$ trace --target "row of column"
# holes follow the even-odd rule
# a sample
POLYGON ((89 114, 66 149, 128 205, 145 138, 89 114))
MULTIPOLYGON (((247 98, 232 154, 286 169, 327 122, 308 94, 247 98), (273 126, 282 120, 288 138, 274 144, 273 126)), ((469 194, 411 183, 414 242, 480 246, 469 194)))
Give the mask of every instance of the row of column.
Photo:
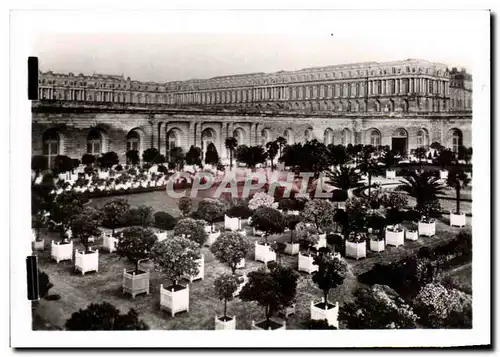
POLYGON ((425 78, 398 78, 400 79, 372 80, 368 81, 368 91, 370 95, 380 95, 403 94, 411 94, 415 93, 422 94, 430 94, 449 95, 449 82, 441 80, 436 80, 425 78))

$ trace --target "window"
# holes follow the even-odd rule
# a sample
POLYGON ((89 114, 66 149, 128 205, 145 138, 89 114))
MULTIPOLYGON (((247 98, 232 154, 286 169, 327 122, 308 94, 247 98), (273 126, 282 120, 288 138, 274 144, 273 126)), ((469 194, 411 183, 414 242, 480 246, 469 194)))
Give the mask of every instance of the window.
POLYGON ((140 151, 140 137, 137 131, 132 131, 128 133, 127 138, 127 151, 133 150, 140 151))
POLYGON ((333 131, 329 128, 325 130, 324 135, 324 144, 326 145, 333 144, 333 131))
POLYGON ((457 129, 454 129, 452 133, 452 150, 454 153, 458 153, 458 151, 459 147, 463 145, 462 135, 461 131, 457 129))
POLYGON ((429 143, 429 137, 427 132, 425 129, 421 129, 417 134, 417 147, 425 147, 427 150, 429 143))
POLYGON ((55 130, 49 130, 43 134, 43 155, 47 157, 48 167, 53 168, 55 156, 59 155, 60 147, 60 137, 55 130))
POLYGON ((351 133, 349 129, 344 129, 341 133, 341 141, 342 145, 346 146, 351 143, 351 133))
POLYGON ((87 153, 93 155, 100 155, 102 150, 102 138, 100 133, 96 130, 91 130, 88 135, 87 140, 87 153))
POLYGON ((308 129, 307 128, 304 132, 304 137, 306 141, 309 141, 311 138, 311 131, 308 129))
POLYGON ((372 130, 370 134, 370 145, 374 146, 375 147, 379 147, 381 144, 381 135, 379 131, 377 130, 372 130))

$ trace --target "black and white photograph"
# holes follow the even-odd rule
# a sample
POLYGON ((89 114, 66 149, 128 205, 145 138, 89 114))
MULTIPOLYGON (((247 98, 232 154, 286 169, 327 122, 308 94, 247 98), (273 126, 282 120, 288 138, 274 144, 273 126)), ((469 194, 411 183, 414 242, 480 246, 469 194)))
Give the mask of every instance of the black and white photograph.
POLYGON ((490 344, 490 42, 490 15, 488 11, 282 11, 204 11, 117 12, 112 18, 100 12, 21 12, 11 14, 11 94, 13 103, 11 137, 11 308, 13 344, 23 347, 447 347, 490 344))

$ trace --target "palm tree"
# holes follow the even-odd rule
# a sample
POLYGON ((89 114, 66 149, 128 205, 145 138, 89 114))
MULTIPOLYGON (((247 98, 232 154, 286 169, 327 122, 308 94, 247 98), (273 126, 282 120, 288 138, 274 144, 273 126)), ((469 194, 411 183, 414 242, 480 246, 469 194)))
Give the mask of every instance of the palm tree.
POLYGON ((459 168, 454 168, 448 173, 447 182, 446 182, 448 186, 455 189, 456 193, 456 214, 460 214, 460 211, 461 189, 466 187, 471 181, 469 177, 468 177, 463 169, 459 168))
POLYGON ((287 141, 284 137, 280 136, 276 139, 276 143, 278 144, 279 152, 279 157, 280 159, 282 154, 283 148, 287 145, 287 141))
POLYGON ((266 144, 266 149, 267 149, 266 153, 271 162, 271 170, 273 170, 274 166, 273 160, 277 153, 278 153, 279 147, 278 143, 275 141, 271 141, 266 144))
POLYGON ((358 167, 362 173, 366 174, 368 178, 368 199, 371 200, 371 180, 373 175, 377 175, 380 170, 376 160, 372 159, 372 153, 375 153, 375 149, 372 145, 368 145, 363 148, 361 155, 361 162, 358 167))
POLYGON ((238 146, 238 142, 236 138, 234 137, 227 137, 225 141, 225 146, 227 150, 228 148, 230 155, 230 169, 232 169, 232 165, 233 153, 237 146, 238 146))
POLYGON ((360 176, 354 168, 350 168, 345 166, 341 166, 341 167, 327 172, 327 175, 330 180, 331 184, 343 190, 347 190, 356 185, 360 180, 360 176))
POLYGON ((444 194, 444 186, 440 183, 440 179, 431 171, 419 171, 415 170, 408 173, 401 182, 402 184, 397 188, 416 198, 417 203, 416 210, 423 211, 430 204, 437 201, 437 196, 444 194))

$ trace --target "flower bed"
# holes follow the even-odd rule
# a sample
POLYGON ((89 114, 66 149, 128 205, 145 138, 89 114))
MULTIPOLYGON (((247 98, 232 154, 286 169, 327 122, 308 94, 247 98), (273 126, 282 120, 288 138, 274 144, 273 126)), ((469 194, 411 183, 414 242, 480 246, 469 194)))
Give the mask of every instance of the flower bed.
POLYGON ((177 313, 185 311, 189 312, 189 285, 185 286, 175 286, 177 287, 170 286, 165 289, 161 283, 160 288, 160 309, 170 311, 172 318, 177 313))
POLYGON ((466 225, 466 216, 464 213, 460 214, 456 214, 452 212, 450 212, 450 226, 463 227, 466 225))
POLYGON ((271 261, 276 261, 276 253, 274 252, 269 244, 259 244, 256 240, 255 245, 255 259, 256 261, 260 261, 266 264, 271 261))
POLYGON ((51 241, 51 258, 55 260, 58 264, 60 261, 67 260, 72 260, 73 258, 73 242, 71 241, 67 243, 63 243, 51 241))
POLYGON ((301 252, 299 252, 298 257, 298 270, 301 271, 307 272, 309 274, 314 273, 312 272, 318 271, 318 265, 314 264, 314 257, 310 255, 304 255, 303 256, 301 252))
POLYGON ((385 230, 385 237, 386 243, 387 245, 396 246, 404 245, 404 229, 397 225, 395 226, 387 226, 385 230))
POLYGON ((329 325, 338 328, 338 317, 339 305, 337 301, 334 305, 329 303, 325 305, 324 297, 320 303, 315 303, 311 300, 311 320, 327 320, 329 325))
POLYGON ((149 271, 139 271, 137 275, 134 270, 127 272, 125 268, 123 271, 123 278, 122 282, 123 294, 127 293, 132 295, 132 298, 135 298, 136 295, 144 293, 148 295, 150 292, 150 275, 149 271))
POLYGON ((81 252, 77 249, 75 252, 75 270, 80 271, 82 275, 88 272, 93 271, 98 272, 98 261, 99 255, 98 250, 87 252, 81 252))

